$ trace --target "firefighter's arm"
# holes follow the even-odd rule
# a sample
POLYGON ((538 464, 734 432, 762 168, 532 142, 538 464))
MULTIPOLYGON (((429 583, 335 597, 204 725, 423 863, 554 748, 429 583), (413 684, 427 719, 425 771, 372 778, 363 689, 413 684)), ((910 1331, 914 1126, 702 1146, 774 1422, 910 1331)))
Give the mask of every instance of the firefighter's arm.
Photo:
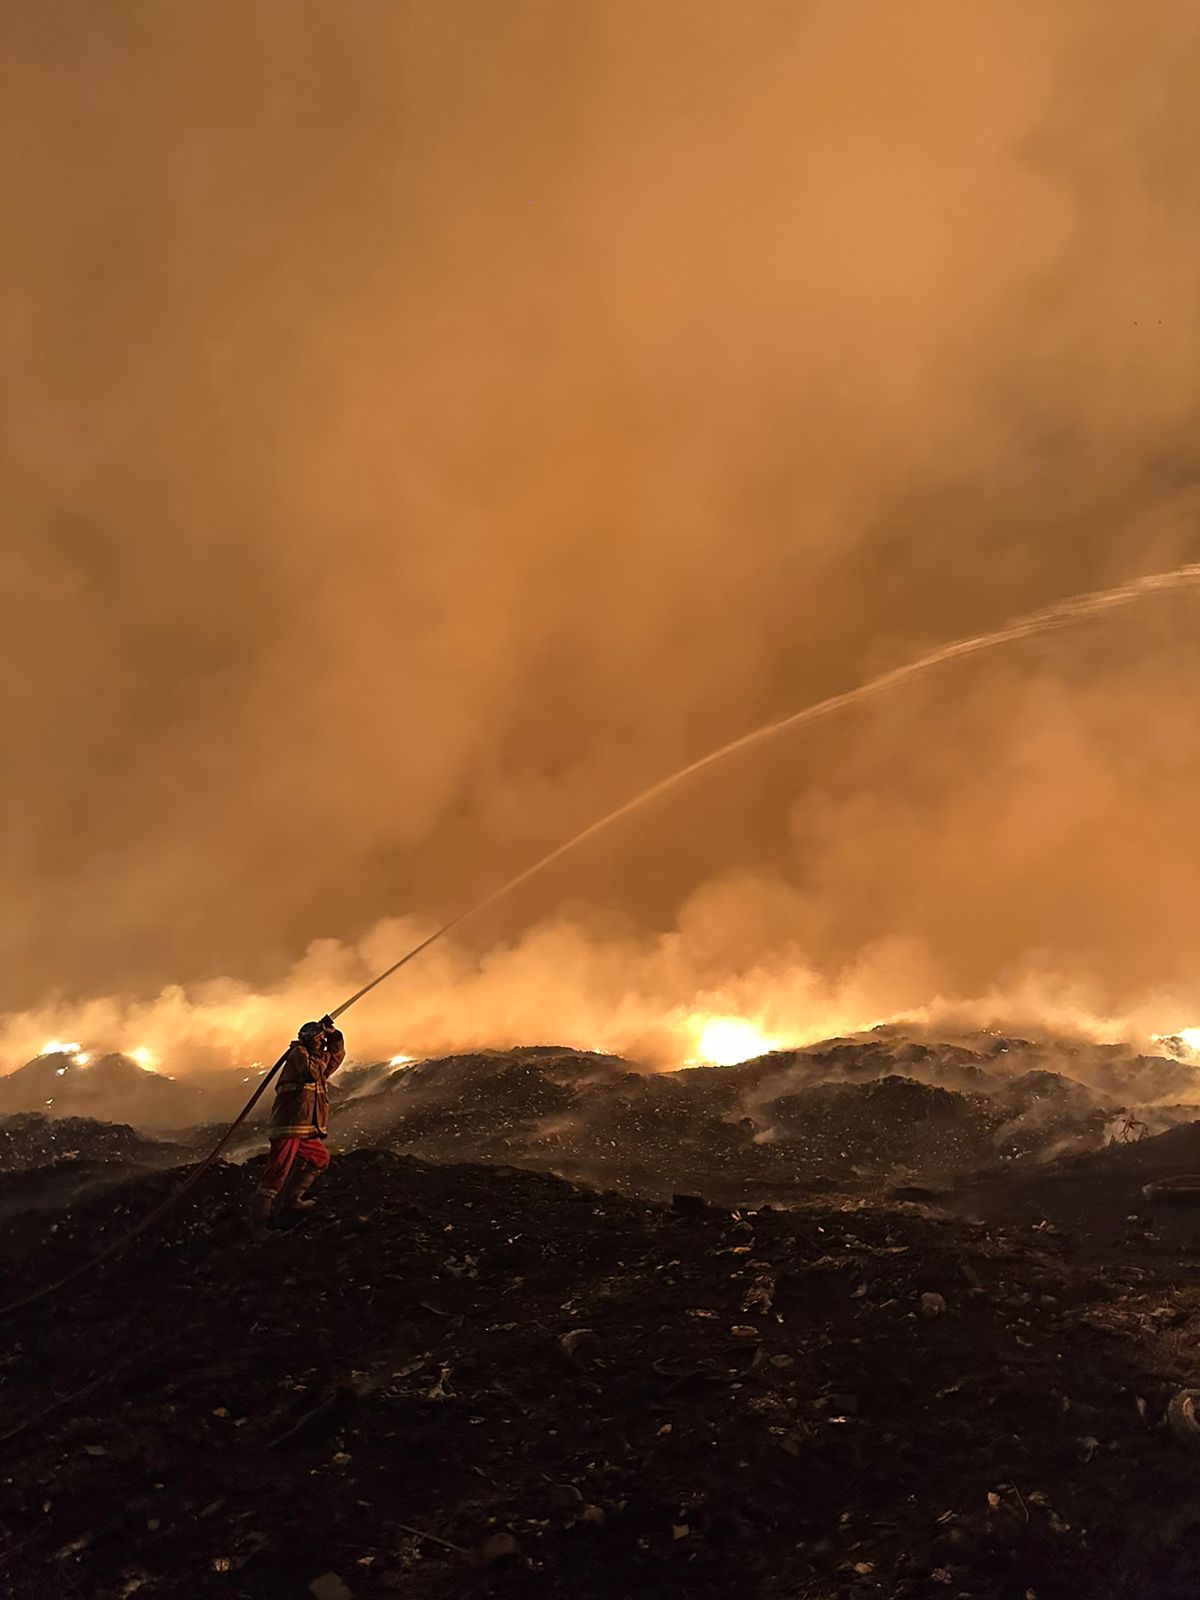
POLYGON ((325 1028, 325 1041, 328 1054, 328 1063, 325 1075, 327 1079, 340 1067, 346 1057, 345 1045, 343 1033, 330 1022, 325 1028))

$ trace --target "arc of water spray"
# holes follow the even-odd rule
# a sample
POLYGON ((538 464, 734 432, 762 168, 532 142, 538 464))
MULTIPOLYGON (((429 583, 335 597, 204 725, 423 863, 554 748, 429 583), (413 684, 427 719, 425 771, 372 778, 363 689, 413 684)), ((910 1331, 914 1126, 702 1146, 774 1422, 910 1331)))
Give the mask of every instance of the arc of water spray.
MULTIPOLYGON (((1075 597, 1018 620, 997 631, 951 643, 915 661, 889 671, 853 689, 837 694, 740 736, 645 789, 552 850, 524 870, 438 928, 329 1013, 334 1020, 441 939, 520 887, 584 842, 703 771, 738 752, 872 698, 947 663, 1088 620, 1145 597, 1175 589, 1200 586, 1200 562, 1143 577, 1116 588, 1075 597)), ((244 1108, 214 1146, 172 1193, 121 1237, 62 1278, 17 1301, 0 1308, 0 1317, 42 1300, 119 1253, 170 1211, 218 1158, 283 1064, 286 1051, 259 1083, 244 1108)))
POLYGON ((504 884, 448 921, 348 998, 330 1014, 335 1019, 441 939, 528 882, 578 846, 707 769, 740 752, 872 698, 947 663, 1092 619, 1140 599, 1179 588, 1200 587, 1200 563, 1191 563, 1163 573, 1147 575, 1117 587, 1070 598, 988 633, 950 643, 915 661, 890 670, 865 683, 787 715, 740 736, 648 787, 552 850, 504 884))

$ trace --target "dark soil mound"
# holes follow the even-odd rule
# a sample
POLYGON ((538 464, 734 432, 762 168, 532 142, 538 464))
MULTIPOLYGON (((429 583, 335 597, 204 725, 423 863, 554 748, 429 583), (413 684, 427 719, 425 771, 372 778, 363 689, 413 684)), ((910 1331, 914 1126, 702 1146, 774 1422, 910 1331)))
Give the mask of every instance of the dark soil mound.
POLYGON ((893 1075, 862 1084, 832 1084, 779 1098, 765 1109, 779 1122, 780 1136, 799 1171, 809 1170, 815 1165, 839 1175, 883 1171, 933 1177, 973 1168, 995 1157, 991 1134, 997 1118, 985 1100, 893 1075))
MULTIPOLYGON (((1070 1239, 995 1230, 898 1205, 823 1202, 792 1212, 729 1213, 697 1203, 673 1208, 579 1190, 547 1176, 421 1163, 363 1150, 336 1161, 315 1216, 260 1248, 247 1244, 241 1221, 254 1173, 218 1166, 161 1229, 54 1301, 0 1322, 6 1464, 0 1489, 0 1571, 11 1595, 245 1600, 312 1595, 703 1600, 727 1595, 912 1600, 943 1594, 983 1600, 1181 1600, 1200 1591, 1200 1546, 1185 1534, 1196 1467, 1160 1424, 1168 1395, 1190 1368, 1200 1304, 1188 1263, 1152 1242, 1104 1267, 1073 1265, 1070 1239)), ((85 1202, 59 1219, 25 1215, 6 1229, 5 1298, 62 1272, 127 1229, 174 1181, 161 1173, 85 1202)))
POLYGON ((87 1119, 59 1118, 27 1114, 0 1120, 0 1219, 8 1219, 24 1210, 58 1210, 104 1188, 110 1188, 147 1169, 162 1169, 188 1157, 184 1146, 145 1139, 129 1127, 87 1119))

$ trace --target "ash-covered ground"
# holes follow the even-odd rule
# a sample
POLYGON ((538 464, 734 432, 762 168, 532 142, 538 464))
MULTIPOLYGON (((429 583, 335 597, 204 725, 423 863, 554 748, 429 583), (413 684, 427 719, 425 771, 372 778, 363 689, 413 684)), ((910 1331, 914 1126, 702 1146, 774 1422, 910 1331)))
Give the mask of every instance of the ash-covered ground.
MULTIPOLYGON (((17 1596, 369 1596, 782 1597, 1182 1600, 1200 1593, 1194 1483, 1200 1459, 1164 1420, 1170 1395, 1200 1378, 1200 1209, 1147 1202, 1145 1183, 1200 1169, 1194 1066, 1120 1049, 975 1036, 950 1041, 883 1031, 737 1066, 652 1075, 610 1058, 541 1048, 345 1070, 334 1118, 335 1161, 314 1214, 256 1246, 243 1225, 261 1134, 208 1174, 164 1225, 54 1299, 1 1321, 0 1591, 17 1596)), ((169 1191, 204 1129, 173 1135, 24 1111, 0 1122, 0 1299, 13 1301, 104 1248, 169 1191)))

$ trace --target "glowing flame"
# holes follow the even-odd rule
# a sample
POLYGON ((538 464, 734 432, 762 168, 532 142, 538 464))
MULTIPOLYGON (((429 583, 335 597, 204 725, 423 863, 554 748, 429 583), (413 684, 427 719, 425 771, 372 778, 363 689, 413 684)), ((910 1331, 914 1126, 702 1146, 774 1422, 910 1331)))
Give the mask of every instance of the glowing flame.
MULTIPOLYGON (((89 1053, 83 1050, 78 1042, 70 1041, 50 1040, 43 1045, 39 1053, 41 1057, 60 1054, 70 1056, 75 1064, 79 1066, 86 1066, 90 1059, 89 1053)), ((59 1068, 57 1073, 62 1076, 67 1069, 59 1068)))
POLYGON ((396 1054, 391 1057, 389 1063, 392 1066, 399 1066, 411 1063, 415 1058, 404 1054, 396 1054))
POLYGON ((148 1071, 153 1069, 155 1058, 151 1051, 146 1046, 141 1046, 127 1052, 129 1058, 144 1070, 148 1071))
POLYGON ((730 1015, 694 1019, 693 1025, 698 1031, 696 1051, 697 1060, 720 1066, 731 1066, 765 1054, 778 1047, 779 1041, 763 1033, 756 1024, 747 1019, 730 1015))
POLYGON ((1180 1029, 1179 1036, 1183 1043, 1193 1050, 1200 1051, 1200 1027, 1180 1029))

